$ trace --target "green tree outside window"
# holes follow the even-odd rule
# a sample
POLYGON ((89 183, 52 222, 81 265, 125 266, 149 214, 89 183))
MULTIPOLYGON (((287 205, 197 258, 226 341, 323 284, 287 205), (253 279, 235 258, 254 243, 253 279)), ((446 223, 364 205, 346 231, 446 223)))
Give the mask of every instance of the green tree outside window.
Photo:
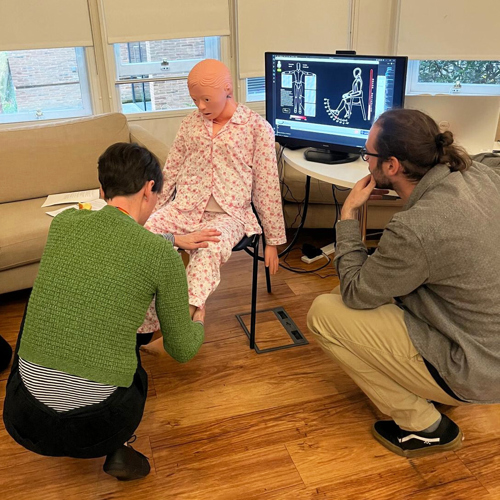
POLYGON ((461 84, 477 84, 500 85, 500 61, 476 61, 454 60, 421 60, 419 66, 419 70, 418 79, 419 83, 447 83, 454 84, 458 81, 461 84))
POLYGON ((17 105, 14 85, 13 84, 10 68, 8 61, 6 52, 0 52, 0 113, 17 113, 17 105))

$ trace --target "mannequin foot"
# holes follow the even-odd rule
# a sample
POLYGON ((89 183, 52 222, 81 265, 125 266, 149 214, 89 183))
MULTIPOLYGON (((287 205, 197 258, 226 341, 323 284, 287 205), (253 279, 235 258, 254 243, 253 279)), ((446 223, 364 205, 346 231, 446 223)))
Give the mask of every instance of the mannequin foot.
POLYGON ((158 357, 163 357, 168 356, 166 352, 163 345, 163 336, 153 341, 140 347, 140 351, 145 353, 151 355, 158 357))

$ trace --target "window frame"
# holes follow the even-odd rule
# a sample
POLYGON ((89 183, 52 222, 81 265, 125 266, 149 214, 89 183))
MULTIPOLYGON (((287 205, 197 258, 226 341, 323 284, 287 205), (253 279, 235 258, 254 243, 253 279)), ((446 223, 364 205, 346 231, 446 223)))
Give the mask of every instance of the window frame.
MULTIPOLYGON (((119 57, 119 42, 109 46, 110 50, 109 54, 112 59, 112 67, 114 71, 112 85, 114 89, 113 96, 113 106, 116 111, 124 114, 129 121, 169 117, 184 116, 193 111, 196 107, 182 108, 170 110, 140 111, 132 113, 123 111, 119 87, 125 85, 157 82, 187 80, 187 74, 181 76, 177 75, 161 77, 145 78, 139 78, 127 80, 120 80, 119 75, 121 72, 119 68, 121 66, 131 67, 128 65, 121 65, 119 57)), ((229 36, 214 36, 205 38, 207 58, 217 58, 222 62, 227 64, 229 59, 229 36)), ((202 60, 201 58, 170 61, 169 66, 188 72, 194 65, 202 60)), ((158 68, 157 63, 130 63, 138 69, 148 70, 158 68)), ((169 71, 170 74, 174 73, 169 71)))
POLYGON ((500 85, 490 84, 461 84, 461 87, 457 89, 454 88, 454 84, 448 83, 424 82, 418 82, 420 60, 410 60, 408 64, 406 88, 406 95, 412 95, 429 94, 434 95, 439 94, 462 95, 470 96, 479 95, 500 95, 500 85))
MULTIPOLYGON (((51 110, 43 111, 41 116, 37 116, 35 111, 0 114, 0 126, 8 124, 25 123, 34 123, 43 121, 79 118, 93 115, 94 109, 94 103, 92 97, 90 77, 88 69, 89 58, 85 47, 69 47, 75 49, 76 60, 82 101, 82 108, 78 109, 51 110)), ((46 50, 44 49, 35 49, 38 50, 46 50)))

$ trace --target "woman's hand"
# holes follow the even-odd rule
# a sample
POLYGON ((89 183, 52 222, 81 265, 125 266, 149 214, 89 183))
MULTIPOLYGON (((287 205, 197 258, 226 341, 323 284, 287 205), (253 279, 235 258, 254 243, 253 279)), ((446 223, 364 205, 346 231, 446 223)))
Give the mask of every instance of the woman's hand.
POLYGON ((187 250, 191 250, 200 248, 204 248, 208 247, 208 242, 220 242, 218 236, 222 235, 220 231, 212 229, 204 229, 202 230, 191 233, 184 235, 178 235, 174 234, 174 245, 182 249, 187 250))

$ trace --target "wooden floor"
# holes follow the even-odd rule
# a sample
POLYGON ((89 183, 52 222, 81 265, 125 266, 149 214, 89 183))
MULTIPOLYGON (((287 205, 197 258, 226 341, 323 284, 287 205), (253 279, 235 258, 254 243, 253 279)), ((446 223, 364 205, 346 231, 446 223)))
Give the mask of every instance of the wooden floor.
MULTIPOLYGON (((309 341, 309 345, 258 355, 249 349, 247 340, 234 315, 249 310, 251 259, 241 251, 223 269, 222 283, 207 305, 206 340, 196 358, 184 365, 143 355, 143 363, 149 375, 149 392, 144 418, 137 432, 135 447, 150 458, 152 470, 146 479, 129 483, 119 482, 102 472, 103 459, 87 460, 41 457, 24 450, 13 441, 0 422, 0 496, 2 500, 43 499, 191 499, 299 500, 320 499, 500 499, 500 408, 496 406, 472 406, 445 410, 461 426, 466 438, 462 450, 420 459, 407 460, 392 454, 372 439, 369 428, 381 416, 356 386, 319 348, 306 327, 306 315, 312 301, 318 294, 330 291, 338 282, 331 267, 319 272, 325 279, 312 275, 300 275, 282 270, 273 279, 273 294, 266 294, 263 270, 259 276, 259 309, 283 306, 309 341)), ((14 346, 27 295, 23 292, 0 296, 0 333, 14 346)), ((258 324, 257 337, 260 346, 288 340, 277 321, 264 314, 258 324)), ((7 372, 0 373, 0 401, 4 398, 7 372)), ((300 266, 298 258, 290 258, 289 263, 300 266)))

